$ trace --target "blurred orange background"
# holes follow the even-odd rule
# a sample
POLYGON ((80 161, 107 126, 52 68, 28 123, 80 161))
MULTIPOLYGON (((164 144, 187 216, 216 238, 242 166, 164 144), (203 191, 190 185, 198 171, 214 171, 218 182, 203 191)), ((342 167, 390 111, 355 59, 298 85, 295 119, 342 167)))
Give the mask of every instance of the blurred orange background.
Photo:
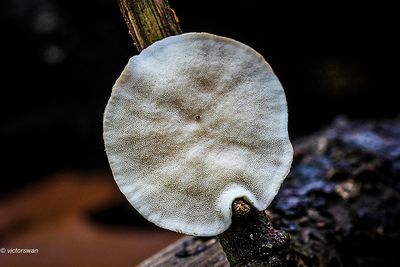
MULTIPOLYGON (((59 172, 46 178, 39 183, 3 197, 0 206, 0 219, 1 247, 6 249, 19 248, 38 249, 37 253, 32 254, 14 253, 0 253, 0 267, 27 266, 67 266, 80 266, 115 267, 134 266, 162 248, 181 237, 180 235, 173 232, 160 229, 153 226, 124 226, 120 224, 112 225, 111 221, 119 221, 114 218, 109 218, 106 224, 96 217, 103 213, 107 215, 107 210, 126 205, 126 199, 119 191, 110 173, 102 172, 59 172)), ((138 216, 132 207, 132 213, 138 216)), ((132 218, 132 214, 126 217, 132 218)))

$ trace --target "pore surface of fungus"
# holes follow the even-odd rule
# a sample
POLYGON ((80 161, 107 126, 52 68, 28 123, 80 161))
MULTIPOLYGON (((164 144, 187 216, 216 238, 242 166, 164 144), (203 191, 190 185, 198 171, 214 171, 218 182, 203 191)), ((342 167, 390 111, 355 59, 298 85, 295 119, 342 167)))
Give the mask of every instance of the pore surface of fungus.
POLYGON ((137 56, 132 57, 114 86, 105 112, 104 123, 104 138, 107 155, 117 184, 130 202, 145 218, 161 227, 188 234, 207 236, 219 234, 228 228, 231 222, 231 206, 234 199, 243 197, 259 210, 266 209, 276 194, 291 165, 293 150, 289 140, 287 128, 287 106, 284 91, 279 81, 263 57, 251 48, 234 40, 205 33, 188 33, 163 39, 146 48, 137 56))

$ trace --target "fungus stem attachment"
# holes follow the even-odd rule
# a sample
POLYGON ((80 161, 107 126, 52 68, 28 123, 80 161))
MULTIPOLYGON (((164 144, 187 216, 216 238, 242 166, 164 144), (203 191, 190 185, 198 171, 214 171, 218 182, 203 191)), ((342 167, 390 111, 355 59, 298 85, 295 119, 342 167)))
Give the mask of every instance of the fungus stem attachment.
POLYGON ((240 217, 244 216, 249 213, 252 208, 250 204, 247 203, 244 199, 240 198, 239 199, 235 199, 233 203, 232 204, 233 216, 240 217))

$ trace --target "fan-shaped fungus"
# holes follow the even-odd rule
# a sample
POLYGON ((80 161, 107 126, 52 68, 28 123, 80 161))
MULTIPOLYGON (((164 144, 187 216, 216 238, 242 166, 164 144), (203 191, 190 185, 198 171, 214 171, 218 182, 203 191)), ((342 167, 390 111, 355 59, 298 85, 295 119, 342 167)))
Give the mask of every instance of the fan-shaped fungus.
POLYGON ((293 153, 287 130, 287 106, 284 91, 279 81, 264 58, 251 48, 234 40, 205 33, 188 33, 166 38, 153 44, 131 59, 114 86, 104 117, 104 137, 106 150, 114 177, 121 190, 134 207, 146 218, 160 227, 193 235, 209 236, 219 234, 228 228, 231 223, 231 205, 234 199, 242 197, 259 210, 265 210, 276 194, 291 165, 293 153))

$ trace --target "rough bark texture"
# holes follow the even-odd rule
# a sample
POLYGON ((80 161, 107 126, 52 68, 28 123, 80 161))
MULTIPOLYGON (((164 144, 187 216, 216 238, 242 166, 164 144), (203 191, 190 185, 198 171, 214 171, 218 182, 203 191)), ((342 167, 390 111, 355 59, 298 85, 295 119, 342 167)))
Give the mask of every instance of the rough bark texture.
POLYGON ((228 267, 230 266, 223 251, 221 246, 215 238, 186 237, 180 240, 161 251, 145 261, 138 265, 138 267, 170 267, 174 266, 185 267, 189 267, 193 266, 200 267, 208 267, 213 266, 228 267))
POLYGON ((272 221, 275 226, 289 232, 292 238, 291 249, 287 256, 287 265, 292 266, 398 266, 399 257, 397 250, 400 239, 399 231, 400 219, 400 122, 352 122, 340 117, 329 128, 322 132, 296 142, 295 147, 296 153, 292 170, 277 197, 270 207, 272 221))
POLYGON ((253 208, 245 214, 240 216, 236 213, 233 217, 233 221, 231 227, 226 231, 220 235, 218 237, 231 266, 283 266, 285 259, 285 252, 289 246, 290 236, 283 231, 275 230, 270 221, 264 212, 259 212, 253 208))
MULTIPOLYGON (((273 250, 273 243, 270 250, 250 244, 251 238, 238 231, 238 242, 243 242, 254 249, 257 255, 267 255, 263 263, 247 263, 249 266, 397 266, 399 261, 398 245, 400 241, 400 121, 382 122, 352 122, 339 117, 329 128, 314 135, 295 141, 295 156, 292 170, 274 201, 266 212, 276 228, 289 232, 291 236, 289 248, 285 251, 277 241, 278 254, 273 250)), ((219 245, 214 238, 208 239, 188 238, 177 242, 145 262, 140 266, 229 266, 219 245)), ((233 253, 232 259, 238 251, 226 249, 227 254, 233 253)), ((271 229, 268 233, 280 233, 271 229)), ((259 237, 253 233, 253 240, 259 237)), ((266 229, 271 227, 262 223, 266 229)))
POLYGON ((178 23, 178 19, 173 10, 171 9, 167 0, 119 0, 119 6, 129 30, 130 33, 139 52, 158 40, 162 39, 169 36, 180 34, 181 30, 178 23))

